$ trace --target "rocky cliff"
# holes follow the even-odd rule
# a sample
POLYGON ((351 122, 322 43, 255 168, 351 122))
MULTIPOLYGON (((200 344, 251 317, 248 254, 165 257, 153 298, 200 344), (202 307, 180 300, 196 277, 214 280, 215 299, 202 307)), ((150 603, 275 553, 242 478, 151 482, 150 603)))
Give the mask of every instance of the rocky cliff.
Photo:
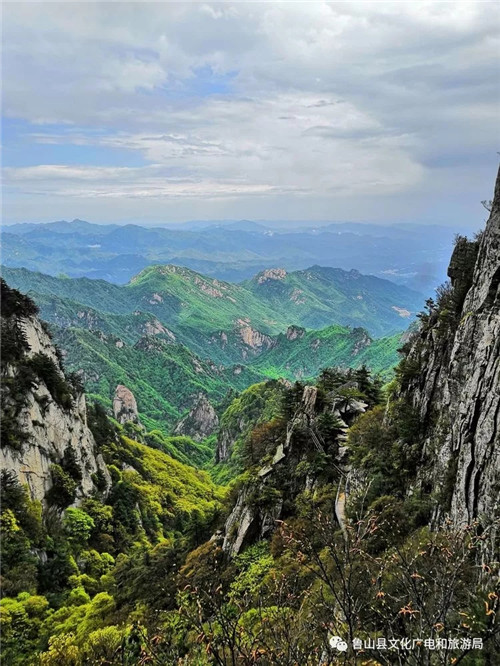
POLYGON ((186 435, 197 441, 202 441, 214 433, 218 426, 219 422, 218 416, 214 408, 204 393, 199 393, 192 407, 186 416, 181 419, 174 429, 174 434, 179 435, 186 435))
POLYGON ((500 177, 499 173, 490 217, 483 233, 473 241, 458 237, 448 271, 452 285, 439 291, 437 302, 429 302, 429 314, 423 318, 422 330, 413 338, 406 365, 412 369, 402 388, 403 394, 410 398, 422 424, 423 468, 421 479, 429 477, 436 488, 446 482, 448 494, 446 505, 437 507, 437 519, 449 510, 452 520, 457 524, 469 523, 478 518, 489 519, 498 514, 500 506, 500 218, 500 177))
POLYGON ((131 391, 125 385, 118 385, 116 388, 113 401, 113 413, 115 418, 120 424, 124 424, 128 422, 139 423, 137 405, 135 397, 131 391))
POLYGON ((85 397, 75 377, 71 380, 64 376, 59 354, 54 346, 46 328, 37 317, 35 305, 26 297, 11 289, 2 281, 2 441, 0 451, 0 462, 2 469, 13 472, 22 484, 26 484, 33 499, 45 501, 53 485, 54 477, 70 460, 75 481, 75 499, 90 495, 96 488, 96 483, 102 491, 109 485, 109 476, 102 457, 97 454, 93 436, 87 425, 85 397))
POLYGON ((368 404, 353 397, 358 391, 358 383, 339 370, 337 384, 333 390, 325 390, 325 384, 320 382, 317 386, 287 387, 292 407, 287 421, 275 420, 264 427, 253 431, 253 453, 260 452, 259 462, 252 467, 250 477, 240 488, 233 508, 225 523, 222 545, 223 550, 233 557, 245 547, 255 541, 270 536, 276 528, 279 521, 289 518, 292 505, 300 494, 314 492, 319 482, 329 484, 333 489, 347 471, 345 442, 347 429, 359 415, 365 412, 368 404))

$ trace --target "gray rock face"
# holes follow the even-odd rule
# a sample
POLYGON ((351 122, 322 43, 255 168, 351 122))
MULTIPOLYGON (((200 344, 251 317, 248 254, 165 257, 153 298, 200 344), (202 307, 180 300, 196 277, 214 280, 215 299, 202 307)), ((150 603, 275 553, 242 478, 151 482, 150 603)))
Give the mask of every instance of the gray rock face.
MULTIPOLYGON (((74 399, 71 407, 63 408, 55 401, 44 382, 40 380, 32 384, 25 397, 23 405, 18 409, 16 418, 20 429, 25 431, 27 438, 19 451, 4 445, 0 448, 0 464, 2 468, 14 472, 21 483, 27 485, 32 499, 44 501, 52 485, 50 468, 53 463, 60 463, 68 446, 73 449, 76 461, 82 471, 82 479, 78 489, 77 501, 82 498, 91 494, 95 489, 92 476, 99 472, 110 486, 110 477, 102 457, 96 453, 93 435, 87 426, 86 406, 84 394, 80 394, 74 399)), ((63 376, 62 371, 51 340, 35 317, 20 320, 30 348, 26 358, 42 353, 52 360, 63 376)), ((18 369, 14 366, 6 366, 4 378, 16 379, 18 369)), ((7 392, 5 404, 13 404, 14 398, 7 392)))
POLYGON ((293 325, 289 326, 286 332, 286 338, 291 341, 302 338, 305 334, 305 330, 304 328, 293 325))
POLYGON ((227 428, 223 428, 219 433, 217 441, 217 445, 215 459, 217 463, 223 462, 229 458, 230 453, 233 441, 233 436, 231 432, 227 428))
POLYGON ((217 463, 225 461, 230 457, 234 442, 243 434, 248 425, 247 415, 243 414, 237 419, 237 422, 229 426, 222 424, 217 437, 217 445, 215 457, 217 463))
POLYGON ((214 433, 219 424, 219 419, 215 410, 204 393, 199 393, 193 406, 187 415, 181 419, 175 428, 174 434, 179 435, 186 435, 197 441, 201 441, 214 433))
POLYGON ((115 418, 120 424, 124 424, 130 421, 135 423, 139 423, 136 399, 131 391, 123 385, 117 385, 113 402, 113 411, 115 418))
MULTIPOLYGON (((325 444, 318 432, 316 423, 317 417, 318 388, 314 386, 304 386, 301 400, 294 415, 287 424, 287 429, 282 441, 278 443, 272 460, 257 472, 258 483, 245 485, 241 488, 234 507, 225 524, 223 546, 224 551, 231 556, 237 555, 242 549, 256 540, 269 536, 276 528, 277 522, 282 516, 284 497, 277 493, 271 501, 256 506, 254 498, 258 494, 266 495, 266 490, 273 489, 272 480, 278 466, 286 465, 290 475, 306 451, 297 451, 297 447, 294 443, 294 436, 297 431, 307 432, 310 442, 310 447, 320 451, 324 450, 325 444)), ((332 404, 333 413, 339 413, 350 423, 366 409, 367 405, 360 401, 340 398, 332 404)), ((315 482, 313 478, 305 478, 305 489, 312 490, 315 482)), ((304 487, 297 483, 294 492, 299 493, 304 487)), ((344 440, 341 432, 337 437, 338 445, 344 440)))
POLYGON ((235 556, 246 546, 258 539, 262 539, 270 535, 276 529, 276 521, 280 518, 283 502, 279 499, 274 506, 264 510, 255 508, 250 500, 249 491, 245 487, 239 495, 235 505, 225 524, 225 532, 222 545, 223 550, 231 556, 235 556))
POLYGON ((434 485, 439 488, 446 477, 450 486, 449 506, 440 509, 441 516, 449 507, 452 521, 457 525, 469 523, 477 518, 492 518, 500 509, 500 267, 500 176, 497 181, 492 211, 484 232, 478 242, 459 241, 453 254, 448 272, 457 297, 462 301, 457 324, 443 336, 441 321, 435 321, 414 340, 410 356, 420 364, 421 374, 409 387, 413 397, 413 403, 426 427, 424 449, 424 456, 433 461, 431 474, 434 485))

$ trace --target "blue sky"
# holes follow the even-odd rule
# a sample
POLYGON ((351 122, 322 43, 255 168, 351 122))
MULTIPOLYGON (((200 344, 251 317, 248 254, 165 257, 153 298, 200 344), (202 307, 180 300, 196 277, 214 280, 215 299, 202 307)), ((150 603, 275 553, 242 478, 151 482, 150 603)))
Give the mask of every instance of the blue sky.
POLYGON ((482 217, 481 200, 490 197, 500 148, 499 113, 500 5, 492 2, 421 2, 193 3, 5 3, 3 13, 3 218, 7 222, 82 218, 98 222, 168 223, 191 219, 264 219, 410 221, 465 223, 482 217))

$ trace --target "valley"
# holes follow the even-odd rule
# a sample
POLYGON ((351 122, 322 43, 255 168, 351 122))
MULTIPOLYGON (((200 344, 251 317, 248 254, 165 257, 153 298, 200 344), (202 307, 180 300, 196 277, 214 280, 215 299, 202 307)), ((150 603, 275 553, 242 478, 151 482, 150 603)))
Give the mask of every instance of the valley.
MULTIPOLYGON (((267 378, 312 379, 326 366, 355 367, 366 366, 388 380, 397 361, 401 335, 413 319, 420 300, 419 295, 400 285, 352 271, 316 267, 294 273, 268 269, 243 284, 234 284, 207 277, 185 268, 168 265, 149 267, 122 286, 92 279, 55 277, 20 269, 4 268, 3 273, 8 284, 30 295, 38 305, 42 318, 50 323, 56 342, 62 351, 67 369, 78 374, 89 395, 110 411, 116 386, 121 384, 129 388, 137 401, 140 420, 148 430, 159 430, 166 436, 171 435, 176 425, 193 405, 199 393, 205 394, 214 406, 220 405, 231 391, 237 392, 267 378), (372 337, 361 324, 371 328, 376 334, 387 333, 386 337, 372 337)), ((186 460, 181 450, 179 459, 186 460)))
POLYGON ((2 208, 0 275, 0 661, 3 666, 500 666, 500 331, 499 4, 490 2, 219 1, 133 2, 39 2, 2 2, 2 208))

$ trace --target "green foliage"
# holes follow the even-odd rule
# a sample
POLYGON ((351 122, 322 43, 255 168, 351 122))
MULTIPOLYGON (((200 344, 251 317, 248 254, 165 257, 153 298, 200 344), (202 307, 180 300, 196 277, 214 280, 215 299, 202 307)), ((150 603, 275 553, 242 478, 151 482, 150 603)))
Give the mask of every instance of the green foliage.
POLYGON ((16 317, 27 318, 35 316, 38 314, 38 308, 32 299, 15 289, 13 289, 7 284, 3 278, 0 278, 0 294, 2 306, 2 317, 9 318, 14 316, 16 317))
POLYGON ((78 483, 58 464, 53 464, 50 468, 52 484, 47 496, 50 503, 60 508, 64 508, 73 503, 76 497, 78 483))
POLYGON ((2 470, 0 482, 1 494, 1 537, 0 566, 3 594, 14 595, 25 590, 32 591, 36 590, 37 568, 37 560, 32 551, 33 547, 43 547, 45 536, 42 521, 42 510, 41 503, 31 500, 25 487, 21 486, 12 472, 2 470))
POLYGON ((3 509, 0 518, 1 552, 0 568, 2 580, 2 594, 14 596, 23 591, 28 591, 34 593, 36 589, 37 561, 30 549, 30 542, 11 509, 3 509))
POLYGON ((348 443, 350 448, 352 464, 357 468, 364 471, 371 480, 367 500, 368 504, 382 494, 400 495, 404 493, 410 481, 414 479, 421 454, 419 435, 418 418, 411 407, 401 401, 396 405, 391 406, 396 418, 390 420, 385 418, 385 408, 380 405, 360 417, 350 430, 348 443))
POLYGON ((84 511, 77 508, 68 508, 65 512, 63 522, 64 530, 67 536, 69 543, 77 554, 88 542, 91 532, 95 525, 93 518, 84 511))
POLYGON ((251 386, 234 399, 221 416, 219 432, 219 440, 225 439, 231 442, 231 455, 229 461, 225 464, 227 475, 232 476, 247 465, 257 463, 274 442, 277 431, 283 426, 276 421, 280 416, 282 409, 282 401, 286 392, 285 386, 278 381, 272 380, 267 382, 258 383, 251 386))
POLYGON ((265 456, 275 452, 277 445, 282 441, 286 431, 286 424, 284 420, 280 418, 274 418, 274 419, 255 425, 248 436, 243 440, 242 449, 240 456, 242 465, 247 469, 259 464, 265 456))
POLYGON ((28 663, 37 663, 27 660, 34 656, 40 645, 40 633, 41 627, 49 612, 49 603, 45 597, 24 592, 19 594, 15 597, 3 598, 0 602, 0 615, 2 630, 2 661, 10 666, 23 666, 28 663))
POLYGON ((55 363, 50 357, 41 352, 32 356, 28 362, 35 375, 41 379, 45 384, 55 402, 64 409, 72 408, 74 388, 65 380, 64 376, 55 363))
POLYGON ((319 330, 305 331, 302 337, 290 340, 283 334, 278 336, 276 345, 261 354, 251 363, 251 367, 267 376, 275 378, 283 377, 291 380, 311 378, 317 376, 323 368, 334 366, 342 368, 357 368, 368 367, 374 372, 380 372, 387 380, 392 374, 392 369, 398 362, 398 348, 400 344, 401 332, 389 337, 372 340, 364 329, 356 328, 352 329, 345 327, 335 325, 319 330))
POLYGON ((90 633, 85 644, 85 650, 87 658, 93 663, 110 664, 118 652, 123 640, 125 631, 115 626, 108 626, 101 629, 98 629, 90 633))
POLYGON ((149 537, 154 541, 176 528, 180 520, 189 520, 192 513, 197 511, 206 519, 214 517, 224 493, 212 483, 207 473, 186 466, 160 451, 122 437, 119 445, 112 445, 104 451, 107 462, 121 465, 123 462, 135 469, 122 472, 121 479, 112 490, 109 500, 114 509, 115 516, 119 515, 122 523, 128 527, 132 534, 138 531, 140 521, 149 537))
POLYGON ((19 362, 26 352, 30 350, 25 333, 20 324, 19 319, 13 317, 9 318, 2 316, 1 323, 1 336, 0 340, 1 346, 1 358, 2 368, 4 368, 9 364, 19 362))
POLYGON ((235 565, 238 571, 231 584, 230 589, 229 598, 237 600, 249 595, 255 598, 261 589, 265 578, 269 573, 274 564, 273 558, 269 551, 269 545, 265 542, 260 542, 248 548, 241 554, 235 558, 235 565))
POLYGON ((82 478, 82 471, 77 459, 75 451, 72 446, 69 445, 65 448, 61 462, 61 466, 64 471, 76 482, 81 482, 82 478))
POLYGON ((94 402, 87 406, 87 423, 94 437, 98 447, 102 447, 108 443, 116 439, 117 435, 117 431, 109 419, 103 406, 97 402, 94 402))

